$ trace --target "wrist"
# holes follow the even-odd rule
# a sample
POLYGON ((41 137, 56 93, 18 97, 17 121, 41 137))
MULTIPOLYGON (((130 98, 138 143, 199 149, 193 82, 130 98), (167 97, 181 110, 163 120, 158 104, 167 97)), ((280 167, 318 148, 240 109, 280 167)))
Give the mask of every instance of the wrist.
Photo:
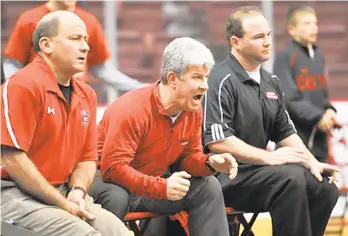
POLYGON ((210 161, 210 157, 208 157, 206 162, 205 165, 208 170, 212 172, 216 172, 216 171, 212 165, 211 165, 210 161))
POLYGON ((67 196, 72 192, 75 191, 79 191, 84 199, 84 197, 85 197, 87 193, 85 189, 82 187, 78 186, 74 186, 74 187, 68 189, 67 196))
POLYGON ((60 203, 62 204, 58 205, 58 207, 62 208, 64 210, 69 211, 71 207, 71 202, 68 200, 64 198, 64 201, 60 203))
POLYGON ((168 200, 168 179, 166 178, 165 177, 164 181, 159 190, 161 194, 160 199, 164 199, 168 200))
POLYGON ((260 155, 261 159, 260 157, 260 164, 263 165, 273 165, 274 155, 273 151, 266 151, 262 150, 262 155, 260 155))

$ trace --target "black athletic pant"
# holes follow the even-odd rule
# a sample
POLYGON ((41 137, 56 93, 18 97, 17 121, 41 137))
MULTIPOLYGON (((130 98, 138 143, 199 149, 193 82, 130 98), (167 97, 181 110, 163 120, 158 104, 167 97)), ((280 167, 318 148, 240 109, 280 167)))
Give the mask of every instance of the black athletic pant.
POLYGON ((305 168, 299 165, 264 166, 248 165, 240 165, 237 177, 232 181, 224 174, 219 174, 217 177, 222 185, 226 206, 230 206, 238 210, 249 212, 270 212, 272 218, 273 230, 273 235, 278 236, 322 236, 324 232, 331 213, 338 199, 338 190, 335 184, 328 184, 328 179, 324 178, 322 184, 305 168))

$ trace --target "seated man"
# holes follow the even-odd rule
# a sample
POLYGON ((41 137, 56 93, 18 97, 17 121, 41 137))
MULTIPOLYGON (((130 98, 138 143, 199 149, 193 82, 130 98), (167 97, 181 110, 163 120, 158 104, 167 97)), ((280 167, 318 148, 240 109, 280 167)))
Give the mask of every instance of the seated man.
POLYGON ((201 101, 207 89, 207 77, 215 61, 209 49, 199 42, 190 38, 178 38, 171 42, 165 49, 162 57, 161 80, 147 87, 135 90, 120 97, 105 111, 104 116, 98 128, 98 148, 101 152, 101 177, 97 176, 90 190, 90 194, 105 208, 122 218, 126 215, 128 209, 133 212, 140 211, 148 211, 163 214, 170 214, 185 210, 189 212, 189 228, 191 236, 225 236, 229 235, 221 188, 216 178, 212 174, 216 171, 228 173, 230 179, 235 178, 237 171, 237 165, 235 160, 230 154, 212 155, 203 154, 201 142, 201 101), (176 171, 169 177, 164 177, 164 172, 172 166, 176 171))
POLYGON ((33 231, 41 236, 84 236, 89 235, 122 236, 131 234, 123 223, 111 213, 94 204, 92 198, 86 194, 94 178, 96 171, 97 152, 96 137, 96 112, 97 104, 96 95, 92 88, 79 80, 71 79, 74 74, 83 71, 85 62, 89 48, 85 23, 76 14, 66 11, 55 11, 44 16, 37 25, 33 37, 33 44, 37 55, 33 61, 17 72, 1 86, 1 151, 1 219, 7 221, 13 221, 17 226, 33 231))
POLYGON ((270 28, 267 21, 261 13, 259 9, 246 7, 236 10, 228 19, 226 31, 231 53, 223 62, 212 69, 208 82, 210 88, 205 97, 204 106, 203 139, 205 148, 218 153, 227 152, 235 156, 240 164, 238 175, 233 181, 229 180, 224 174, 220 174, 218 178, 222 186, 226 204, 242 211, 259 212, 269 211, 272 217, 273 229, 273 234, 279 236, 318 236, 323 234, 332 210, 338 200, 338 191, 336 186, 326 177, 321 176, 326 171, 338 171, 334 166, 318 162, 305 146, 297 134, 292 122, 285 108, 283 95, 277 76, 271 74, 261 68, 262 63, 270 58, 272 45, 270 28), (267 152, 265 148, 269 140, 276 142, 282 147, 272 152, 267 152))

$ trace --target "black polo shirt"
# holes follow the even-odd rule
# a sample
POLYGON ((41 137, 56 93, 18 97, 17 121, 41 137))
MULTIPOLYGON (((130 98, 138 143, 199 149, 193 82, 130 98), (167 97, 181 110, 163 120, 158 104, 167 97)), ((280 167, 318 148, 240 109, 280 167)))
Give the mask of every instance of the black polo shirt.
POLYGON ((208 80, 209 89, 206 94, 203 104, 204 113, 203 128, 203 142, 205 147, 205 151, 208 151, 206 144, 220 141, 235 136, 253 146, 265 149, 269 140, 276 142, 281 141, 296 132, 292 122, 285 108, 283 96, 277 76, 273 75, 262 69, 261 70, 261 79, 260 84, 250 78, 245 70, 231 54, 221 63, 214 66, 208 80))

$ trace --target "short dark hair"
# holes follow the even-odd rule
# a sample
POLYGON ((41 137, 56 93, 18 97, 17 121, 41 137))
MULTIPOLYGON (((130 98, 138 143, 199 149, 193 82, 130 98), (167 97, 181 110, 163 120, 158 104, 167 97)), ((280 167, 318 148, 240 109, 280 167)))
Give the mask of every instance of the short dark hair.
POLYGON ((36 27, 32 37, 33 47, 35 52, 39 52, 40 50, 39 42, 42 37, 54 37, 58 35, 58 29, 60 22, 59 18, 57 17, 52 17, 51 19, 44 21, 40 22, 36 27))
POLYGON ((229 43, 231 37, 234 36, 239 37, 237 38, 242 38, 244 33, 242 25, 242 18, 249 15, 254 15, 255 13, 260 14, 262 14, 260 8, 256 6, 245 6, 238 8, 233 12, 230 15, 226 23, 225 34, 226 32, 226 38, 229 43))
POLYGON ((310 6, 306 5, 305 6, 293 7, 288 9, 286 13, 286 21, 287 25, 290 25, 295 26, 297 23, 296 15, 300 12, 304 12, 311 13, 315 14, 315 10, 310 6))

